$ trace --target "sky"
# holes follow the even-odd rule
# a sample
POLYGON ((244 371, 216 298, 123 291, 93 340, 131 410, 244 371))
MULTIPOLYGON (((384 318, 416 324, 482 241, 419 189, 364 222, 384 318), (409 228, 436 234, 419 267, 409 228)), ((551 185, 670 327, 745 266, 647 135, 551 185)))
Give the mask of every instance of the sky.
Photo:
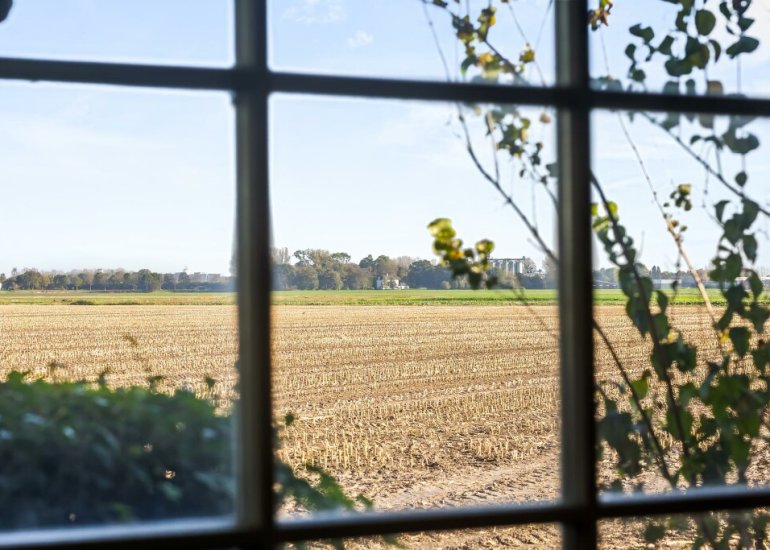
MULTIPOLYGON (((97 267, 228 273, 233 250, 235 169, 233 112, 229 94, 18 82, 0 82, 0 166, 4 195, 0 205, 0 272, 26 267, 65 270, 97 267)), ((530 256, 541 264, 543 257, 520 222, 475 168, 463 146, 454 105, 446 103, 327 98, 281 94, 270 99, 272 228, 274 245, 291 249, 318 248, 349 252, 355 261, 368 254, 432 258, 426 225, 436 217, 451 217, 466 243, 489 237, 497 243, 497 257, 530 256)), ((228 0, 17 0, 8 20, 0 25, 0 56, 228 67, 233 63, 232 6, 228 0)), ((382 77, 443 79, 447 78, 422 5, 418 0, 273 0, 269 3, 270 63, 277 70, 382 77)), ((621 134, 617 113, 594 113, 593 160, 596 173, 616 202, 647 263, 672 268, 677 254, 663 226, 632 150, 621 134)), ((685 242, 696 265, 703 267, 714 254, 718 232, 701 204, 712 204, 724 196, 716 181, 705 182, 703 171, 663 133, 638 118, 627 126, 661 197, 679 183, 695 183, 695 209, 682 220, 690 227, 685 242)), ((545 82, 554 83, 553 15, 546 0, 520 0, 511 3, 527 38, 521 36, 510 13, 500 13, 495 36, 515 55, 526 41, 537 44, 537 57, 545 82)), ((623 53, 631 24, 644 19, 657 30, 670 18, 664 2, 618 0, 605 39, 609 72, 622 77, 628 64, 623 53)), ((515 177, 515 168, 499 157, 505 183, 550 244, 554 244, 555 213, 546 194, 515 177)), ((770 90, 770 48, 762 47, 743 64, 742 92, 770 90)), ((438 41, 454 80, 462 53, 456 46, 448 20, 431 8, 438 41)), ((756 198, 767 204, 769 166, 761 149, 748 157, 749 187, 756 198)), ((478 118, 469 117, 472 140, 485 167, 493 168, 491 151, 478 118)), ((546 162, 554 161, 554 126, 534 123, 532 133, 544 142, 546 162)), ((770 34, 770 1, 755 2, 758 37, 770 34)), ((723 80, 728 91, 738 91, 734 69, 723 64, 709 76, 723 80)), ((592 73, 606 74, 601 43, 592 37, 592 73)), ((750 126, 764 144, 770 144, 770 125, 757 120, 750 126)), ((724 172, 732 175, 742 167, 725 159, 724 172)), ((648 78, 657 90, 664 78, 653 70, 648 78)), ((544 109, 520 109, 535 120, 544 109)), ((759 262, 770 265, 770 255, 763 253, 759 262)), ((594 263, 607 265, 599 253, 594 263)), ((767 237, 767 221, 759 225, 767 237)))

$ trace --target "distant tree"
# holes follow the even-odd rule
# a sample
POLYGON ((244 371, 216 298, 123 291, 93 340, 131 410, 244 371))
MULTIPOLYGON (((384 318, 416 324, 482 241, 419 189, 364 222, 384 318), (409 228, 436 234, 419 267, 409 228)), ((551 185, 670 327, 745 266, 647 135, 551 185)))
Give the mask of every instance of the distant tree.
POLYGON ((110 274, 107 281, 108 288, 111 290, 118 290, 122 289, 124 276, 124 273, 122 269, 119 269, 110 274))
POLYGON ((319 280, 317 272, 312 266, 306 265, 299 265, 295 267, 294 276, 294 285, 297 289, 304 290, 314 290, 319 288, 319 280))
POLYGON ((191 285, 191 280, 189 275, 186 271, 182 271, 179 275, 177 284, 178 288, 183 289, 189 289, 191 285))
POLYGON ((275 290, 287 290, 292 288, 295 274, 294 266, 288 263, 282 263, 272 265, 272 288, 275 290))
POLYGON ((351 259, 350 255, 344 252, 336 252, 331 254, 331 259, 335 262, 341 264, 345 264, 349 263, 351 259))
POLYGON ((338 290, 342 288, 343 284, 342 279, 339 273, 330 269, 325 269, 317 272, 318 288, 324 290, 338 290))
POLYGON ((123 288, 126 290, 137 290, 138 286, 138 277, 136 273, 132 272, 126 272, 123 276, 123 288))
POLYGON ((290 255, 287 247, 277 248, 273 247, 271 249, 272 263, 278 265, 289 264, 291 260, 291 255, 290 255))
POLYGON ((374 259, 373 258, 371 254, 370 254, 365 257, 361 259, 358 265, 362 268, 366 269, 370 269, 373 270, 375 265, 374 259))
POLYGON ((297 260, 297 264, 303 266, 312 265, 312 262, 310 258, 310 252, 309 248, 304 250, 297 250, 291 255, 297 260))
POLYGON ((374 262, 374 275, 383 277, 387 276, 393 276, 396 274, 397 266, 395 261, 385 255, 380 255, 374 262))
POLYGON ((161 274, 153 272, 148 269, 141 269, 135 274, 136 280, 136 285, 137 289, 143 292, 151 292, 160 290, 162 281, 161 274))
POLYGON ((176 290, 176 279, 172 273, 165 273, 163 276, 163 282, 161 288, 167 290, 176 290))
POLYGON ((415 288, 419 288, 438 289, 443 287, 443 282, 450 282, 451 278, 451 274, 446 269, 433 265, 429 260, 417 260, 411 264, 406 276, 406 280, 409 286, 415 288))
POLYGON ((29 290, 39 290, 45 287, 45 278, 40 272, 34 269, 25 270, 25 271, 16 277, 19 288, 29 290))
POLYGON ((82 287, 84 283, 82 277, 78 274, 71 274, 69 277, 69 284, 74 290, 78 290, 82 287))
POLYGON ((105 290, 107 286, 107 275, 101 270, 97 270, 93 275, 93 279, 92 284, 94 289, 101 290, 105 290))
POLYGON ((370 270, 362 268, 355 264, 350 263, 344 266, 342 275, 344 288, 351 290, 367 289, 372 288, 372 275, 370 270))
POLYGON ((82 281, 83 286, 85 287, 87 286, 89 291, 92 290, 93 283, 94 277, 94 272, 87 270, 85 270, 81 272, 80 271, 79 276, 82 281))

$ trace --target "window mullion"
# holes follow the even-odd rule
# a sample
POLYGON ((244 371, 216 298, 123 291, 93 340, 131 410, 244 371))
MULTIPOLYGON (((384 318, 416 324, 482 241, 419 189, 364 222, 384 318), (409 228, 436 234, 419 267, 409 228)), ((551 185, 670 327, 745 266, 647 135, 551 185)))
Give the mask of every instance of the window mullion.
POLYGON ((575 520, 564 524, 564 548, 594 549, 597 545, 593 395, 592 283, 591 266, 589 107, 588 100, 588 53, 586 15, 588 7, 585 0, 556 0, 557 73, 560 86, 575 89, 575 100, 569 109, 560 109, 558 117, 559 213, 558 224, 559 294, 561 341, 561 444, 562 497, 568 506, 575 506, 579 512, 575 520))
POLYGON ((236 63, 246 83, 235 95, 236 118, 238 283, 240 400, 236 419, 238 423, 236 447, 238 500, 238 519, 241 527, 260 530, 263 544, 270 542, 274 530, 272 438, 270 292, 270 233, 268 171, 268 102, 266 50, 266 7, 263 1, 235 0, 236 32, 236 63))

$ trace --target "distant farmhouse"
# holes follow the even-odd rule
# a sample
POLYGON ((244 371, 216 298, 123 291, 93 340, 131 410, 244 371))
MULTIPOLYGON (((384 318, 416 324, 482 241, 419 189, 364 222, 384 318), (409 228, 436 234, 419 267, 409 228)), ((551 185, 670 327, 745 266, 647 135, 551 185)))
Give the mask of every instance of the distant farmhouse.
POLYGON ((378 276, 375 281, 375 290, 403 290, 410 289, 408 285, 401 282, 399 279, 391 277, 388 275, 383 276, 378 276))
POLYGON ((492 268, 508 274, 523 274, 525 269, 524 263, 526 259, 524 256, 520 258, 500 258, 490 259, 489 262, 492 268))

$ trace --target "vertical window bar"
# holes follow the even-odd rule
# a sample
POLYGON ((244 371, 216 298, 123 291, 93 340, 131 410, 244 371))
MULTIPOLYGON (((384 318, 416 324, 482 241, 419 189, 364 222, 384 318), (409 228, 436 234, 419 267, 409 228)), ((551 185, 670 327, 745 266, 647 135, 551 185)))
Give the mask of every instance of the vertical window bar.
POLYGON ((238 520, 242 527, 260 529, 264 535, 261 542, 266 543, 272 540, 273 524, 273 446, 270 362, 271 358, 270 303, 271 280, 270 269, 270 220, 269 215, 267 114, 268 110, 266 27, 266 2, 251 0, 235 0, 236 64, 246 82, 235 95, 237 146, 237 235, 239 327, 239 357, 240 395, 237 419, 236 441, 238 501, 238 520))
POLYGON ((590 218, 590 137, 588 100, 588 51, 586 16, 588 8, 586 0, 556 0, 557 73, 559 84, 574 90, 574 103, 568 108, 562 108, 558 114, 559 211, 558 227, 560 327, 561 331, 561 368, 562 428, 561 473, 562 497, 568 505, 575 505, 580 511, 574 522, 564 524, 564 547, 568 549, 592 549, 597 545, 596 522, 595 455, 592 310, 591 235, 590 218))

